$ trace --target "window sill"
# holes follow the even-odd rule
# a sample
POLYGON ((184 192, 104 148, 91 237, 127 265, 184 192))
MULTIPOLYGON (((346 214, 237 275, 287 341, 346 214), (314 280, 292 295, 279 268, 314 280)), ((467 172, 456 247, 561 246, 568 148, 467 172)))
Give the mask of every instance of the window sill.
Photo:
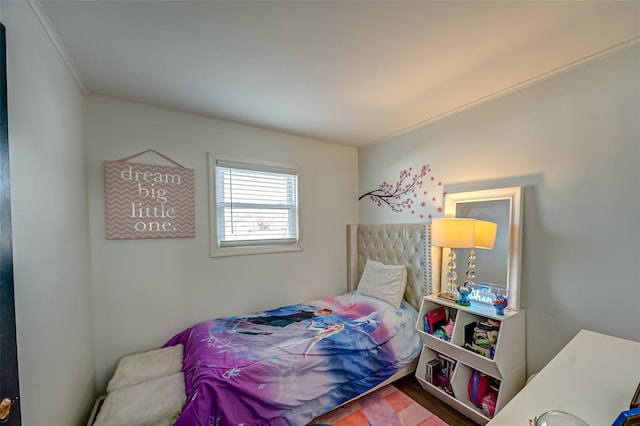
POLYGON ((302 246, 299 244, 283 245, 265 245, 241 247, 229 247, 219 248, 216 244, 212 245, 210 256, 214 258, 217 257, 222 257, 246 255, 266 254, 292 252, 303 251, 302 246))

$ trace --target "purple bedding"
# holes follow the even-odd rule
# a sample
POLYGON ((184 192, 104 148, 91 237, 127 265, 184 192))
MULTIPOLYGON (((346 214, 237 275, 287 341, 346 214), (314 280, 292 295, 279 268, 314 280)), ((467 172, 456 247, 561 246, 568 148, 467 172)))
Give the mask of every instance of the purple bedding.
POLYGON ((165 346, 184 344, 183 368, 187 398, 186 406, 174 425, 180 426, 213 425, 303 425, 380 383, 412 361, 420 353, 420 340, 414 328, 418 312, 404 300, 399 310, 380 300, 353 292, 345 295, 285 307, 252 315, 227 317, 199 323, 174 336, 165 346))

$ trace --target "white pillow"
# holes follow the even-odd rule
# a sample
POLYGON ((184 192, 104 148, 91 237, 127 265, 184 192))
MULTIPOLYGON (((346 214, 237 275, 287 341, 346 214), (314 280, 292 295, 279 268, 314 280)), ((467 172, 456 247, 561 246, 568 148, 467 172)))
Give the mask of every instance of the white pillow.
POLYGON ((407 280, 407 274, 406 267, 401 265, 386 265, 378 261, 367 260, 363 273, 357 288, 357 292, 369 296, 385 301, 398 310, 403 299, 407 280))
POLYGON ((183 372, 168 376, 143 382, 139 384, 118 389, 108 393, 97 415, 94 426, 172 426, 183 408, 186 400, 183 372))
POLYGON ((109 382, 107 388, 108 392, 128 386, 139 384, 145 381, 167 376, 181 371, 183 358, 183 344, 177 345, 122 357, 119 362, 113 377, 109 382))

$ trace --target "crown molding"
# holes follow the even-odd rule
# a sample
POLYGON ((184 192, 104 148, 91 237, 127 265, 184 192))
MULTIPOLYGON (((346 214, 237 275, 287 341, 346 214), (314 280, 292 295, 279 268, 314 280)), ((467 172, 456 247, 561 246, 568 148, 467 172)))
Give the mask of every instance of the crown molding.
POLYGON ((541 82, 573 70, 586 64, 591 63, 604 57, 635 46, 640 45, 640 36, 637 36, 618 44, 594 53, 544 73, 490 94, 429 118, 417 124, 374 141, 358 146, 358 149, 364 149, 393 139, 416 130, 422 128, 435 122, 480 105, 494 100, 541 82))
POLYGON ((39 0, 27 0, 28 3, 56 49, 71 73, 74 79, 85 96, 89 94, 88 89, 69 53, 63 44, 42 7, 39 0))

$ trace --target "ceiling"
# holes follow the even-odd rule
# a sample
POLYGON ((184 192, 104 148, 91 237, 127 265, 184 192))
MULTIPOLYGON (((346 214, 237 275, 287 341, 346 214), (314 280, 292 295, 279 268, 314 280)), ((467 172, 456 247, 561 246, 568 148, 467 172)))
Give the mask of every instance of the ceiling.
POLYGON ((104 95, 262 127, 292 134, 360 147, 376 142, 517 89, 605 54, 640 42, 640 1, 319 1, 221 1, 29 0, 58 46, 86 93, 104 95))

